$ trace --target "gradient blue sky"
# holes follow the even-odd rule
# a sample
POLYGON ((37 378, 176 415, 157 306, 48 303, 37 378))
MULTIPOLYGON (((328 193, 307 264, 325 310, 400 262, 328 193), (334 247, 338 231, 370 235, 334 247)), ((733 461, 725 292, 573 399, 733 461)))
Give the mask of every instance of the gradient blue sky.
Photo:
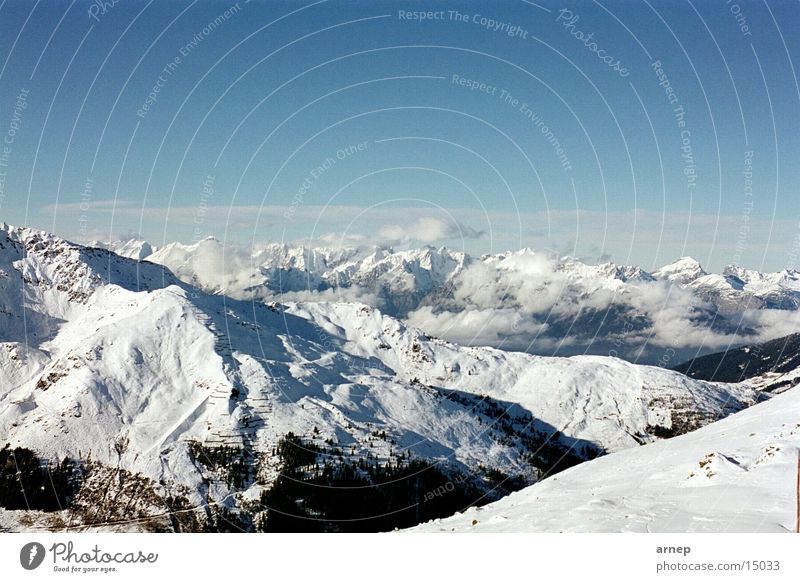
POLYGON ((4 0, 0 5, 0 134, 16 128, 3 168, 0 220, 43 228, 80 241, 138 234, 156 243, 209 236, 246 243, 276 240, 445 245, 476 253, 529 247, 652 267, 689 253, 713 269, 732 262, 774 271, 798 263, 800 89, 796 77, 800 7, 796 2, 458 2, 205 2, 120 0, 111 2, 4 0), (686 113, 682 129, 651 65, 658 59, 686 113), (623 78, 570 32, 592 33, 597 46, 630 72, 623 78), (400 11, 443 10, 444 19, 422 22, 400 19, 400 11), (697 185, 686 183, 683 130, 688 131, 697 185), (453 74, 497 88, 494 95, 453 83, 453 74), (481 25, 481 17, 520 28, 514 37, 481 25), (147 113, 137 115, 161 74, 163 85, 147 113), (523 102, 552 132, 550 139, 523 113, 523 102), (746 154, 752 151, 752 194, 745 186, 746 154), (312 171, 330 157, 336 161, 314 177, 312 171), (563 8, 579 18, 568 29, 563 8), (339 151, 366 141, 362 150, 344 154, 339 151), (451 18, 451 9, 467 15, 467 21, 451 18), (551 140, 557 139, 563 151, 560 161, 551 140), (519 102, 504 101, 503 89, 519 102), (234 6, 228 17, 207 26, 234 6), (24 109, 16 105, 25 90, 24 109))

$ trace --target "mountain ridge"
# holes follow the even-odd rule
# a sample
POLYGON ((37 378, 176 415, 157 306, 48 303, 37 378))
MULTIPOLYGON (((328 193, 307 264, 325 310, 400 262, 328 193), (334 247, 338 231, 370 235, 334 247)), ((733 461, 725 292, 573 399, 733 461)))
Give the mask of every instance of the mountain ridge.
POLYGON ((747 380, 758 385, 761 390, 769 392, 782 391, 792 387, 800 381, 800 334, 794 334, 764 343, 732 348, 723 352, 692 359, 673 369, 694 378, 708 381, 733 383, 747 380))
MULTIPOLYGON (((169 268, 181 279, 207 291, 245 299, 267 301, 356 301, 367 303, 430 333, 466 345, 481 345, 542 355, 616 354, 636 363, 661 364, 666 351, 673 363, 736 345, 770 340, 799 330, 800 322, 785 316, 800 310, 800 274, 792 269, 767 274, 730 265, 720 273, 707 273, 697 260, 685 256, 654 271, 610 262, 592 265, 569 256, 559 257, 526 249, 472 257, 460 251, 432 247, 404 250, 377 247, 319 248, 273 243, 254 247, 250 252, 210 238, 188 245, 169 243, 146 258, 169 268)), ((144 243, 127 241, 107 246, 135 253, 144 243)))

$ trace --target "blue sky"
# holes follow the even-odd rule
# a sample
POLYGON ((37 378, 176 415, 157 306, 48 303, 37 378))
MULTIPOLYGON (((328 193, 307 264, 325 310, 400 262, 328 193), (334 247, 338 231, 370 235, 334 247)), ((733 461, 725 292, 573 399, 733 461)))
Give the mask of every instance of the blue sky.
POLYGON ((352 2, 106 1, 5 0, 0 6, 0 134, 9 139, 0 168, 0 219, 54 231, 79 241, 137 234, 157 243, 213 236, 246 244, 274 240, 356 244, 445 245, 477 253, 529 247, 652 267, 688 253, 714 269, 732 262, 763 269, 794 267, 798 261, 800 92, 797 79, 800 10, 795 2, 758 2, 352 2))

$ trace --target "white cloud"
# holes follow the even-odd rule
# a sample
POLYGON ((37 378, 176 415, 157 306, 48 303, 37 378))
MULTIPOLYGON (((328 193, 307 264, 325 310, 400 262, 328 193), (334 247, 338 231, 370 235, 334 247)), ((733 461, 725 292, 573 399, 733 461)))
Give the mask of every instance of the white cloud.
POLYGON ((404 243, 414 241, 430 244, 446 240, 478 239, 485 234, 459 222, 447 221, 439 218, 428 216, 424 216, 416 219, 413 223, 405 225, 393 224, 383 226, 378 233, 380 239, 390 244, 404 243))
POLYGON ((541 253, 524 252, 511 255, 499 260, 474 263, 455 280, 451 300, 438 305, 436 310, 426 305, 409 314, 408 321, 430 333, 454 341, 470 344, 500 345, 510 349, 527 349, 532 343, 540 354, 556 346, 589 346, 597 341, 604 345, 615 344, 617 352, 631 354, 644 347, 687 351, 693 349, 718 350, 747 341, 765 340, 783 336, 800 330, 800 314, 771 310, 745 310, 738 315, 742 322, 732 318, 713 327, 715 307, 686 288, 660 281, 630 281, 626 283, 594 274, 583 278, 573 265, 541 253), (606 316, 613 331, 600 331, 600 323, 606 316), (585 327, 581 320, 595 313, 595 317, 585 327))
POLYGON ((122 211, 133 206, 133 201, 117 199, 103 199, 93 200, 89 199, 81 202, 62 202, 46 205, 41 208, 43 213, 58 215, 59 213, 90 212, 99 212, 110 213, 115 211, 115 209, 122 211))
POLYGON ((533 339, 547 330, 548 326, 526 318, 515 309, 476 309, 456 312, 450 311, 434 313, 431 307, 425 306, 409 314, 408 322, 412 325, 424 330, 428 334, 466 345, 479 345, 501 347, 508 349, 521 350, 527 349, 533 339))
POLYGON ((359 287, 327 289, 321 291, 315 290, 295 291, 282 293, 274 295, 274 300, 284 302, 350 302, 363 303, 377 307, 382 307, 382 300, 374 293, 369 290, 359 287))

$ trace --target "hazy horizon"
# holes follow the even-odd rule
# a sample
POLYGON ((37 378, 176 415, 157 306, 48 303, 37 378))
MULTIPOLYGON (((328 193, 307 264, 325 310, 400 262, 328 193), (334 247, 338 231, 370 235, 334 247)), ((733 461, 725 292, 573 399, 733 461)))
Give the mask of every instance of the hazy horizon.
POLYGON ((625 12, 598 4, 510 3, 487 6, 469 2, 427 4, 424 19, 416 3, 248 2, 95 3, 81 0, 55 11, 19 0, 6 0, 0 9, 1 132, 11 140, 1 162, 0 216, 11 223, 35 226, 81 242, 136 233, 156 243, 214 236, 222 240, 395 240, 448 246, 476 254, 527 247, 651 268, 687 254, 716 270, 732 262, 768 272, 795 266, 800 253, 798 137, 800 87, 791 59, 798 51, 788 32, 800 26, 800 16, 787 5, 751 6, 738 18, 724 0, 697 5, 660 2, 625 5, 625 12))

